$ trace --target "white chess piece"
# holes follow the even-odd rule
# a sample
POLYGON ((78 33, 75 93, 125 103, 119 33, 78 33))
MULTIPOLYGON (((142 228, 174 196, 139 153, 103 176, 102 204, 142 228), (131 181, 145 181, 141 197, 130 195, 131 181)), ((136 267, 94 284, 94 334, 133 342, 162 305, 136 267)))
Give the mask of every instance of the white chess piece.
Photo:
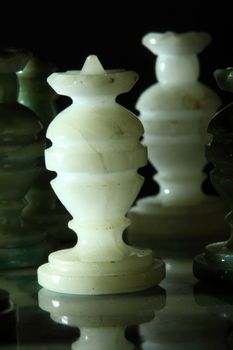
POLYGON ((213 240, 226 229, 223 223, 225 208, 218 198, 205 195, 202 190, 202 183, 205 177, 203 170, 206 163, 204 152, 205 145, 208 141, 207 126, 209 121, 221 104, 219 97, 209 88, 198 81, 199 71, 199 65, 197 55, 211 40, 210 36, 206 33, 191 32, 180 34, 168 32, 163 34, 157 33, 151 33, 144 36, 143 43, 148 49, 158 56, 156 63, 156 74, 159 81, 144 91, 137 102, 137 108, 140 112, 140 117, 145 129, 144 143, 148 148, 149 159, 158 172, 155 177, 160 187, 159 195, 147 197, 138 201, 136 206, 128 213, 132 223, 129 229, 128 238, 130 243, 156 245, 165 250, 180 247, 184 244, 193 248, 197 245, 213 240))
POLYGON ((154 259, 150 250, 138 249, 125 244, 122 238, 122 232, 130 224, 125 215, 140 189, 144 179, 137 173, 137 169, 145 165, 147 161, 146 148, 140 144, 139 139, 143 132, 143 128, 139 120, 130 112, 115 102, 116 95, 128 91, 134 84, 137 79, 137 73, 130 71, 105 71, 96 56, 92 55, 88 57, 81 71, 69 71, 65 73, 54 73, 48 78, 48 82, 58 94, 70 96, 73 102, 70 106, 59 114, 51 123, 47 132, 47 137, 52 140, 52 147, 46 150, 45 158, 47 168, 57 172, 57 177, 50 183, 61 201, 74 218, 68 225, 78 234, 78 243, 75 247, 50 254, 48 263, 40 267, 38 271, 38 278, 39 284, 48 289, 59 292, 81 294, 101 294, 131 292, 148 288, 160 282, 165 277, 164 264, 159 259, 154 259))

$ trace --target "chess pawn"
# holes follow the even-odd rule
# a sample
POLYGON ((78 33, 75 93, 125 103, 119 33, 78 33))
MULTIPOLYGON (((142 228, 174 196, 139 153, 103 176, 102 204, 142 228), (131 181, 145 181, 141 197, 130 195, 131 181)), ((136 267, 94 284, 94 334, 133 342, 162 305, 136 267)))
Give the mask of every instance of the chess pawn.
MULTIPOLYGON (((51 187, 50 182, 55 176, 55 174, 46 170, 44 165, 42 168, 40 175, 33 187, 29 191, 26 196, 27 204, 24 209, 23 213, 25 220, 46 231, 48 238, 63 242, 68 242, 74 240, 74 235, 72 231, 68 229, 67 224, 70 217, 64 207, 59 203, 55 194, 51 187)), ((18 76, 20 84, 20 88, 18 101, 32 110, 38 116, 44 127, 43 132, 44 138, 49 124, 56 114, 55 100, 57 96, 54 90, 47 84, 47 78, 56 68, 51 64, 34 57, 32 57, 28 62, 22 71, 18 72, 18 76)))
MULTIPOLYGON (((211 179, 214 186, 218 192, 225 200, 231 211, 226 215, 225 220, 229 226, 231 231, 230 237, 227 241, 210 244, 205 247, 205 252, 195 258, 193 267, 195 276, 201 280, 213 282, 226 287, 233 286, 233 200, 233 163, 232 159, 233 141, 233 104, 231 103, 216 114, 209 124, 208 130, 213 136, 212 141, 206 146, 206 155, 208 160, 213 163, 214 167, 213 171, 211 173, 211 179)), ((221 88, 233 92, 233 68, 222 70, 217 70, 215 73, 215 77, 221 88)))
POLYGON ((43 153, 43 143, 38 140, 38 133, 41 131, 42 127, 36 115, 29 109, 17 103, 18 91, 18 81, 16 73, 24 67, 28 59, 28 55, 22 51, 19 52, 11 50, 4 53, 0 56, 0 268, 2 269, 36 265, 44 261, 47 253, 43 233, 25 222, 22 217, 22 210, 25 205, 23 198, 35 180, 40 171, 38 163, 43 153))
POLYGON ((149 321, 154 318, 155 313, 164 307, 165 303, 165 294, 162 288, 156 287, 156 289, 149 293, 136 293, 132 295, 98 296, 85 296, 69 295, 51 292, 45 289, 41 289, 38 294, 39 307, 43 310, 49 312, 51 317, 54 322, 61 323, 73 327, 79 327, 80 331, 80 338, 72 344, 72 349, 75 350, 99 349, 103 350, 116 349, 135 349, 134 344, 125 338, 125 330, 127 326, 140 324, 149 321))
POLYGON ((178 248, 194 249, 201 244, 221 234, 224 229, 221 218, 225 209, 223 205, 217 197, 205 195, 202 190, 202 183, 205 176, 202 171, 205 165, 204 148, 208 138, 206 130, 210 119, 220 105, 220 99, 212 90, 198 81, 199 71, 199 65, 197 55, 210 41, 210 36, 206 33, 191 32, 180 34, 167 32, 163 34, 155 33, 146 34, 143 39, 143 44, 151 51, 158 56, 155 67, 158 82, 143 92, 138 101, 136 106, 140 113, 140 117, 145 130, 144 141, 148 148, 149 159, 158 172, 155 176, 160 188, 159 194, 141 199, 128 215, 132 222, 129 228, 128 239, 130 243, 143 244, 160 247, 160 250, 171 251, 178 248))
POLYGON ((143 132, 143 128, 139 120, 130 112, 115 102, 116 95, 128 91, 135 83, 137 76, 136 72, 116 70, 105 71, 96 56, 92 55, 87 58, 81 71, 69 71, 65 73, 52 74, 48 79, 49 84, 60 94, 72 97, 73 103, 52 121, 47 132, 47 136, 52 142, 52 147, 46 150, 45 155, 47 169, 57 171, 57 176, 51 183, 54 190, 63 204, 69 211, 74 219, 68 225, 78 234, 78 243, 75 247, 50 254, 49 263, 40 267, 38 271, 38 278, 39 284, 48 289, 59 292, 83 294, 103 294, 129 292, 146 289, 160 282, 164 277, 164 265, 159 259, 154 259, 150 250, 141 250, 125 244, 122 238, 122 232, 129 224, 129 220, 124 216, 140 189, 144 179, 137 173, 137 169, 145 165, 147 161, 146 148, 140 144, 139 139, 143 132))

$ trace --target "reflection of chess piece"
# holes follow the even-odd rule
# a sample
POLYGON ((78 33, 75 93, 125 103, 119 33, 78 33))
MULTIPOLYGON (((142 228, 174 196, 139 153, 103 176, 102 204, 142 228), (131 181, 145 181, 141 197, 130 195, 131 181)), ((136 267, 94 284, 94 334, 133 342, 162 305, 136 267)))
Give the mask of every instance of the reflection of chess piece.
MULTIPOLYGON (((213 163, 214 168, 211 174, 211 179, 216 189, 223 198, 228 204, 231 210, 225 218, 225 219, 231 230, 231 235, 228 241, 215 243, 207 245, 204 253, 196 257, 194 261, 194 273, 196 277, 202 280, 216 282, 218 285, 233 286, 233 162, 232 158, 233 146, 233 103, 232 103, 216 114, 209 124, 208 130, 213 136, 212 140, 206 148, 206 152, 207 158, 213 163)), ((215 72, 215 76, 220 86, 224 89, 233 92, 233 68, 223 70, 218 70, 215 72)))
POLYGON ((221 324, 221 328, 225 329, 225 338, 228 346, 225 348, 233 349, 233 298, 231 293, 223 293, 219 288, 215 288, 210 285, 203 284, 199 282, 194 288, 194 295, 196 303, 200 306, 206 308, 209 314, 218 317, 221 324), (230 327, 228 326, 230 322, 230 327))
POLYGON ((23 69, 29 57, 25 52, 11 50, 1 55, 0 60, 0 269, 37 265, 45 260, 47 253, 43 232, 31 225, 23 221, 21 213, 25 205, 23 198, 39 174, 40 169, 38 165, 39 158, 42 157, 43 147, 42 142, 38 141, 38 134, 42 128, 36 115, 29 109, 17 103, 18 91, 18 81, 16 72, 23 69))
POLYGON ((125 338, 125 328, 130 325, 135 325, 149 321, 154 317, 154 313, 165 305, 165 294, 162 288, 156 287, 155 289, 145 293, 137 293, 129 295, 101 296, 76 296, 56 293, 43 289, 39 290, 39 306, 44 310, 49 312, 52 319, 56 322, 65 324, 69 326, 80 328, 80 337, 76 342, 72 344, 72 349, 113 349, 133 349, 134 345, 125 338))
POLYGON ((225 349, 224 344, 226 327, 219 318, 209 314, 206 310, 198 306, 194 300, 192 287, 195 282, 195 278, 191 275, 192 261, 190 260, 171 260, 167 268, 167 276, 165 281, 163 281, 163 285, 166 290, 166 306, 156 314, 154 319, 149 322, 139 326, 139 332, 143 342, 139 348, 143 350, 175 350, 186 349, 203 350, 210 349, 214 350, 225 349))
POLYGON ((1 328, 0 337, 0 347, 1 349, 3 345, 8 345, 7 349, 14 349, 11 346, 16 343, 16 310, 11 300, 10 299, 9 294, 6 290, 0 289, 0 330, 1 328))
POLYGON ((10 270, 2 271, 0 278, 0 286, 5 289, 10 293, 12 299, 17 306, 22 307, 29 307, 37 305, 37 294, 40 287, 37 282, 36 273, 36 268, 28 268, 24 269, 14 269, 10 270))
POLYGON ((46 150, 46 166, 51 170, 55 170, 58 175, 51 183, 58 196, 74 218, 68 225, 78 234, 78 243, 74 248, 60 251, 50 254, 49 263, 40 267, 38 271, 38 282, 45 288, 59 292, 83 294, 103 294, 129 292, 146 289, 160 282, 165 277, 164 264, 158 259, 154 259, 150 250, 138 249, 125 244, 122 238, 122 231, 130 224, 125 215, 143 183, 143 179, 136 171, 147 162, 146 149, 140 144, 139 139, 143 131, 142 125, 133 114, 115 102, 115 96, 128 90, 134 85, 138 75, 131 71, 105 71, 96 56, 89 56, 86 61, 81 71, 69 71, 65 73, 52 74, 48 79, 49 83, 58 93, 72 97, 73 103, 53 120, 48 129, 47 136, 53 143, 52 147, 46 150))
MULTIPOLYGON (((51 187, 50 182, 56 175, 42 168, 42 170, 39 177, 34 185, 27 194, 26 198, 28 203, 23 212, 25 219, 43 230, 45 230, 49 237, 55 238, 64 242, 71 241, 74 234, 67 226, 69 215, 61 204, 58 205, 57 198, 51 187)), ((20 103, 30 108, 38 116, 44 127, 43 134, 45 135, 47 128, 49 124, 56 114, 56 108, 55 103, 56 93, 51 89, 46 80, 49 75, 55 70, 54 66, 37 58, 31 58, 23 70, 18 73, 18 76, 20 84, 20 90, 18 100, 20 103)))
POLYGON ((205 195, 202 190, 202 183, 205 176, 203 170, 205 165, 204 146, 207 140, 206 128, 210 119, 220 105, 220 99, 212 90, 198 81, 199 71, 199 66, 197 54, 210 43, 210 36, 206 33, 191 32, 183 34, 176 34, 169 31, 163 34, 155 33, 146 34, 143 39, 143 44, 151 51, 158 56, 156 63, 156 73, 158 82, 147 89, 140 97, 137 104, 137 108, 140 112, 140 117, 145 128, 144 141, 148 148, 149 159, 158 172, 155 176, 160 188, 159 195, 147 197, 138 201, 136 207, 132 208, 129 214, 132 223, 129 229, 128 238, 129 242, 159 247, 160 251, 170 251, 183 248, 195 250, 214 237, 220 237, 225 228, 221 219, 225 209, 218 198, 205 195))

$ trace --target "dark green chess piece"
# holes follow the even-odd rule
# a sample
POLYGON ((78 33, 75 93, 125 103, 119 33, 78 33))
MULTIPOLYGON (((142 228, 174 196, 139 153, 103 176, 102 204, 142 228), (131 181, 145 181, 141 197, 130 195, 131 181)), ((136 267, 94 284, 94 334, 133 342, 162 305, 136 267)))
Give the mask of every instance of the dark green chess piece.
MULTIPOLYGON (((67 226, 67 222, 71 219, 70 215, 58 200, 49 182, 57 175, 53 172, 46 170, 44 163, 39 177, 34 185, 27 194, 26 197, 28 204, 24 209, 23 213, 25 220, 39 227, 48 234, 48 238, 54 242, 68 243, 76 240, 76 235, 67 226)), ((29 108, 36 113, 43 125, 43 137, 45 138, 46 131, 48 126, 57 113, 55 102, 57 95, 47 82, 47 77, 55 70, 55 66, 38 58, 32 57, 28 62, 23 71, 18 72, 18 76, 20 84, 20 89, 18 101, 29 108)))
POLYGON ((24 221, 21 214, 25 204, 24 197, 27 192, 37 177, 40 171, 40 160, 43 154, 44 144, 38 138, 38 134, 42 131, 42 126, 37 117, 31 110, 17 103, 18 91, 18 80, 16 72, 23 69, 29 57, 27 53, 23 51, 8 50, 0 55, 0 269, 12 268, 37 265, 46 260, 46 256, 48 251, 45 241, 45 235, 41 230, 37 230, 29 224, 24 221))
MULTIPOLYGON (((195 257, 193 267, 194 275, 200 280, 213 282, 226 287, 233 287, 233 102, 217 113, 211 121, 208 128, 208 132, 213 135, 212 141, 206 146, 206 154, 207 158, 214 166, 211 176, 212 182, 217 191, 227 203, 231 211, 226 215, 225 220, 231 230, 231 235, 228 241, 215 243, 206 246, 204 253, 195 257)), ((220 70, 215 71, 215 77, 220 87, 225 90, 233 92, 233 68, 220 70)))

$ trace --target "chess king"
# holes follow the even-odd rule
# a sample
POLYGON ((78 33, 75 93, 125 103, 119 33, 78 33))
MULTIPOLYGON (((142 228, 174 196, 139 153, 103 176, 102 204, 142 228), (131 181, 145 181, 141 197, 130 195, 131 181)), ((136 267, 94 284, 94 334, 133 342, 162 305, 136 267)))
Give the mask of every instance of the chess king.
POLYGON ((211 39, 207 33, 189 32, 182 34, 168 32, 164 33, 150 33, 144 36, 142 42, 151 51, 158 56, 156 63, 156 73, 158 82, 145 90, 139 98, 136 106, 140 113, 140 117, 145 130, 144 143, 148 148, 149 159, 158 172, 155 176, 160 188, 159 194, 138 200, 137 204, 128 212, 132 223, 128 230, 128 241, 133 244, 156 247, 167 254, 175 252, 179 249, 191 253, 190 249, 198 252, 198 247, 222 235, 226 228, 222 221, 222 216, 225 211, 225 207, 217 197, 204 194, 202 190, 202 184, 205 177, 203 170, 206 163, 204 152, 204 147, 208 140, 207 127, 209 120, 222 103, 216 93, 198 81, 199 71, 199 64, 197 56, 209 43, 211 39))
POLYGON ((163 262, 158 259, 154 259, 151 251, 147 249, 139 249, 125 244, 122 238, 122 232, 129 224, 129 220, 125 218, 125 214, 137 195, 143 183, 143 179, 136 170, 147 163, 147 155, 146 148, 138 141, 144 130, 139 120, 130 112, 115 102, 116 95, 127 91, 135 84, 137 77, 136 72, 116 70, 105 71, 96 56, 92 55, 87 58, 81 71, 69 71, 65 73, 54 73, 48 79, 49 84, 54 88, 57 93, 70 96, 73 102, 70 106, 59 114, 51 123, 47 132, 47 138, 52 139, 52 147, 46 150, 45 156, 47 169, 57 171, 57 177, 50 183, 61 201, 71 214, 73 219, 68 226, 78 234, 78 244, 70 249, 63 250, 50 254, 48 263, 40 267, 38 271, 38 278, 39 284, 48 289, 59 292, 75 294, 101 294, 131 292, 148 288, 160 282, 164 277, 165 271, 163 262))

